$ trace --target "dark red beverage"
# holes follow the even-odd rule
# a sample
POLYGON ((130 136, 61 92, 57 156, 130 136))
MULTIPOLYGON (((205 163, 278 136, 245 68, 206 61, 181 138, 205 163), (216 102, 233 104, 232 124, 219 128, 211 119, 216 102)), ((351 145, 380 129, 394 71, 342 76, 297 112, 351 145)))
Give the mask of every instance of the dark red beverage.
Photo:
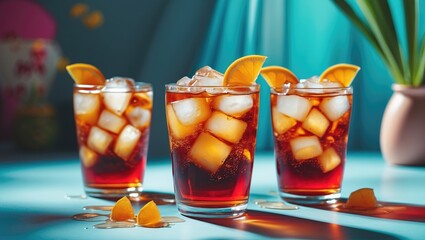
POLYGON ((272 90, 271 97, 272 120, 275 144, 275 155, 276 159, 279 189, 282 197, 286 200, 291 201, 303 200, 308 201, 318 201, 330 199, 334 199, 340 195, 340 190, 343 177, 347 146, 352 100, 352 88, 308 89, 289 88, 272 90))
POLYGON ((197 215, 201 212, 209 212, 218 216, 224 215, 231 210, 239 214, 244 211, 247 205, 253 165, 256 140, 259 92, 259 87, 255 85, 251 87, 203 87, 209 90, 193 91, 196 87, 182 87, 174 85, 167 85, 166 100, 166 110, 170 144, 176 198, 180 212, 187 215, 197 215))
POLYGON ((141 192, 146 161, 152 105, 152 91, 150 85, 137 83, 126 88, 105 89, 104 86, 87 86, 77 85, 74 89, 74 109, 80 157, 86 192, 89 196, 108 197, 117 197, 141 192))

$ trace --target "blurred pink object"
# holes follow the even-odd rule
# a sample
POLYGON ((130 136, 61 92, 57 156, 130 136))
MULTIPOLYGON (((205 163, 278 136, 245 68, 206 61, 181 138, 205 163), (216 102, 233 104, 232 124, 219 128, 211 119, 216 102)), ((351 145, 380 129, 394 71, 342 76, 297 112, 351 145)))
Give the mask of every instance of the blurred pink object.
POLYGON ((0 39, 11 38, 35 39, 40 38, 51 40, 55 38, 56 32, 56 23, 52 16, 41 6, 33 1, 27 0, 4 0, 0 2, 0 39))

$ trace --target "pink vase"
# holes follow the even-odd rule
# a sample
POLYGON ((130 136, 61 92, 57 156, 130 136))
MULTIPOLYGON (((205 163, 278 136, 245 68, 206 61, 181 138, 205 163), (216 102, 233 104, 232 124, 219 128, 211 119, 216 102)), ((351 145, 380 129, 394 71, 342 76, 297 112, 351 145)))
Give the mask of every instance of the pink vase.
POLYGON ((385 110, 381 126, 380 139, 381 151, 385 160, 390 164, 405 165, 425 165, 425 86, 419 87, 411 87, 398 84, 394 84, 392 88, 394 92, 385 110))

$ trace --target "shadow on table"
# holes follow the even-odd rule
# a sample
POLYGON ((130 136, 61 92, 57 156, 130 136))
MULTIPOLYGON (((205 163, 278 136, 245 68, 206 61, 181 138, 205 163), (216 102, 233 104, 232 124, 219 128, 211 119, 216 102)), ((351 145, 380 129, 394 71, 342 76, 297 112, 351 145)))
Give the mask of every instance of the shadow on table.
POLYGON ((277 238, 312 239, 381 239, 385 240, 396 239, 400 239, 397 237, 373 231, 341 226, 336 224, 315 221, 289 216, 252 210, 248 210, 245 215, 239 218, 231 219, 217 219, 195 218, 198 220, 222 226, 258 234, 269 237, 277 238))
POLYGON ((379 206, 380 207, 364 210, 348 209, 343 206, 347 203, 347 198, 339 198, 336 204, 328 205, 305 205, 305 207, 309 207, 314 208, 325 210, 345 213, 366 216, 370 217, 397 220, 410 221, 421 222, 425 222, 425 206, 398 203, 388 202, 378 202, 379 206))

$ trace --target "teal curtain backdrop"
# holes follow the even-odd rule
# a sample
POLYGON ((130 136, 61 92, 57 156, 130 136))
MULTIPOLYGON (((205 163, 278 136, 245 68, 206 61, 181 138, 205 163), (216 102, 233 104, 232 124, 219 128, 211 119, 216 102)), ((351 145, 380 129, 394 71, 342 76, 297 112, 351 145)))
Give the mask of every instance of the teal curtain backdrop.
MULTIPOLYGON (((127 76, 138 80, 152 83, 154 88, 154 108, 149 153, 153 157, 169 157, 168 140, 164 106, 164 84, 176 81, 185 75, 190 76, 200 67, 207 65, 224 72, 229 64, 239 57, 250 54, 260 54, 268 57, 265 65, 279 65, 289 68, 300 78, 307 78, 319 74, 333 64, 345 62, 361 66, 361 70, 353 84, 354 90, 354 103, 349 142, 349 150, 379 150, 379 135, 381 120, 385 107, 392 93, 391 89, 392 79, 376 52, 360 33, 334 5, 331 0, 158 0, 127 0, 119 1, 89 0, 85 1, 73 0, 54 1, 44 0, 35 0, 51 12, 58 24, 57 41, 61 45, 64 56, 72 62, 84 62, 96 65, 109 77, 116 75, 127 76), (97 29, 86 29, 79 19, 69 17, 69 11, 74 4, 80 2, 86 2, 92 10, 102 11, 105 20, 103 25, 97 29)), ((58 144, 62 146, 69 145, 71 150, 76 152, 76 143, 72 109, 72 82, 66 73, 62 72, 58 74, 49 98, 54 104, 58 112, 62 132, 58 144)), ((272 150, 273 146, 269 105, 269 88, 260 76, 258 81, 261 86, 260 116, 257 143, 257 151, 272 150)), ((400 36, 404 34, 404 16, 400 8, 402 0, 390 0, 400 36)), ((424 36, 425 0, 420 0, 420 36, 424 36)))
MULTIPOLYGON (((264 65, 279 65, 289 68, 300 78, 308 78, 314 75, 318 75, 328 67, 337 63, 351 63, 361 66, 361 70, 353 84, 354 92, 354 102, 349 141, 349 149, 356 150, 379 150, 379 135, 381 120, 386 104, 392 93, 391 89, 392 79, 379 57, 371 46, 360 33, 335 6, 331 1, 291 0, 284 1, 278 0, 218 0, 216 4, 209 29, 209 34, 205 41, 203 50, 200 54, 200 60, 196 67, 207 65, 213 66, 222 71, 236 58, 250 54, 261 54, 269 57, 264 65)), ((269 102, 269 90, 267 84, 260 76, 258 81, 261 85, 261 101, 260 116, 257 140, 257 150, 269 150, 273 149, 269 102)), ((401 1, 390 1, 396 21, 396 26, 401 37, 405 30, 401 1)), ((421 31, 423 34, 425 14, 421 13, 421 31)), ((424 9, 424 1, 421 1, 421 8, 424 9)))

